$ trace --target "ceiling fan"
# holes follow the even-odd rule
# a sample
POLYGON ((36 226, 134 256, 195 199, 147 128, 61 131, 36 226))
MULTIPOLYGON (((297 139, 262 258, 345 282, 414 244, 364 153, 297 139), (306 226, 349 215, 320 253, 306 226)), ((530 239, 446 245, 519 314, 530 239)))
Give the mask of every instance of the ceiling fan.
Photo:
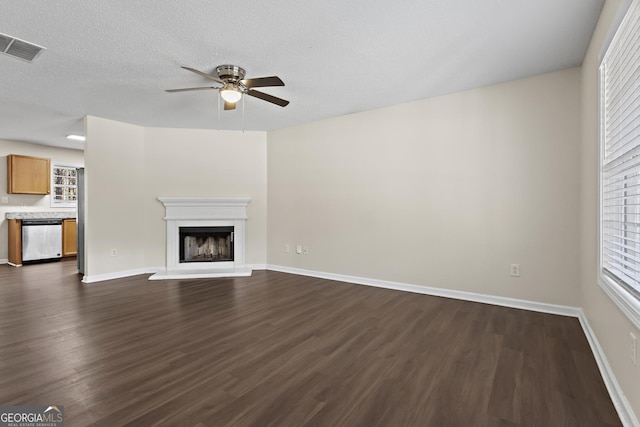
POLYGON ((188 67, 182 66, 182 68, 219 83, 221 86, 194 87, 190 88, 170 89, 165 92, 178 92, 213 89, 218 90, 220 95, 224 101, 224 110, 232 110, 236 108, 236 103, 241 99, 243 94, 255 97, 274 104, 284 107, 288 105, 289 101, 264 93, 253 88, 260 87, 284 86, 284 82, 277 76, 244 79, 245 73, 244 69, 235 65, 221 65, 216 68, 217 76, 210 74, 188 67))

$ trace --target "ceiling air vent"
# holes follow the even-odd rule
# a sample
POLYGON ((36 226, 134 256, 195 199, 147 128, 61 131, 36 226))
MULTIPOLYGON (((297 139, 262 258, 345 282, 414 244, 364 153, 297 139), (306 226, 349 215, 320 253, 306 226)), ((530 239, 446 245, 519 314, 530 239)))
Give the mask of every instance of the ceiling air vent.
POLYGON ((3 53, 28 62, 31 62, 46 48, 0 33, 0 51, 3 53))

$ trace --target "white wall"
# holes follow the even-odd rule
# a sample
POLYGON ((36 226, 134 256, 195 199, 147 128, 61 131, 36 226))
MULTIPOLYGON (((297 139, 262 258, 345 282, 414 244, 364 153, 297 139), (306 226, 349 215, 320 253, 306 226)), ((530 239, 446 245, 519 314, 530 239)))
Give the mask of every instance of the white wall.
POLYGON ((332 119, 268 133, 268 260, 270 264, 573 306, 578 306, 578 232, 580 113, 580 69, 573 69, 508 83, 332 119), (309 246, 309 256, 282 252, 284 244, 309 246), (521 264, 521 278, 509 278, 509 265, 521 264))
POLYGON ((246 236, 246 264, 266 264, 266 223, 267 191, 266 132, 256 132, 147 128, 145 139, 145 177, 146 243, 146 266, 161 267, 166 266, 166 235, 165 208, 156 198, 161 197, 250 197, 251 201, 247 209, 246 236))
POLYGON ((7 194, 7 154, 16 154, 50 158, 53 163, 82 166, 84 162, 84 155, 82 151, 71 149, 67 149, 23 142, 0 140, 0 197, 8 197, 9 203, 5 204, 0 203, 0 262, 6 262, 8 255, 8 238, 7 223, 5 219, 6 212, 39 211, 73 211, 75 208, 51 208, 50 203, 50 195, 7 194))
POLYGON ((102 275, 118 275, 129 272, 146 271, 166 265, 166 235, 165 210, 157 197, 232 197, 247 196, 251 198, 246 229, 246 263, 251 264, 266 264, 266 132, 253 132, 147 128, 88 116, 87 121, 86 167, 87 197, 87 265, 84 273, 91 278, 102 275), (117 249, 118 257, 111 257, 111 249, 117 249))
POLYGON ((603 349, 616 377, 636 415, 640 417, 640 366, 634 366, 629 356, 629 332, 634 332, 640 339, 640 332, 615 305, 597 284, 597 255, 598 171, 598 98, 599 85, 598 80, 599 56, 602 51, 604 41, 611 28, 611 23, 621 2, 616 0, 605 2, 601 17, 582 66, 582 135, 581 158, 581 239, 580 243, 581 255, 581 305, 603 349))

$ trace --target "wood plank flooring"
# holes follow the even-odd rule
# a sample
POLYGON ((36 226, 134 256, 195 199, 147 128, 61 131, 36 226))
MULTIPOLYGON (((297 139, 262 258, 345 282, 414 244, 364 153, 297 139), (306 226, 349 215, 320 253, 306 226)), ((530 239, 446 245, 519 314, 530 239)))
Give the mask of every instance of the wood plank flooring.
POLYGON ((73 260, 16 268, 0 264, 0 405, 64 404, 66 426, 149 426, 153 425, 226 426, 621 426, 609 397, 578 319, 258 270, 249 278, 149 282, 142 276, 87 285, 81 283, 73 260))

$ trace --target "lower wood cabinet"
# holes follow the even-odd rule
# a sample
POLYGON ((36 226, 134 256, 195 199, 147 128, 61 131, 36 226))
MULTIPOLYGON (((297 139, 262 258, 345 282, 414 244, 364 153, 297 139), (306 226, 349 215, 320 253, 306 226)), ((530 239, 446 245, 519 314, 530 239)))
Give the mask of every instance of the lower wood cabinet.
POLYGON ((22 265, 22 245, 21 224, 21 220, 13 219, 8 219, 8 261, 11 265, 18 266, 22 265))
MULTIPOLYGON (((22 221, 15 219, 8 219, 8 260, 11 265, 18 266, 22 265, 22 221)), ((76 219, 71 218, 62 220, 62 257, 77 255, 77 232, 76 219)))
POLYGON ((62 226, 62 256, 70 256, 77 255, 77 232, 76 219, 64 219, 62 226))

